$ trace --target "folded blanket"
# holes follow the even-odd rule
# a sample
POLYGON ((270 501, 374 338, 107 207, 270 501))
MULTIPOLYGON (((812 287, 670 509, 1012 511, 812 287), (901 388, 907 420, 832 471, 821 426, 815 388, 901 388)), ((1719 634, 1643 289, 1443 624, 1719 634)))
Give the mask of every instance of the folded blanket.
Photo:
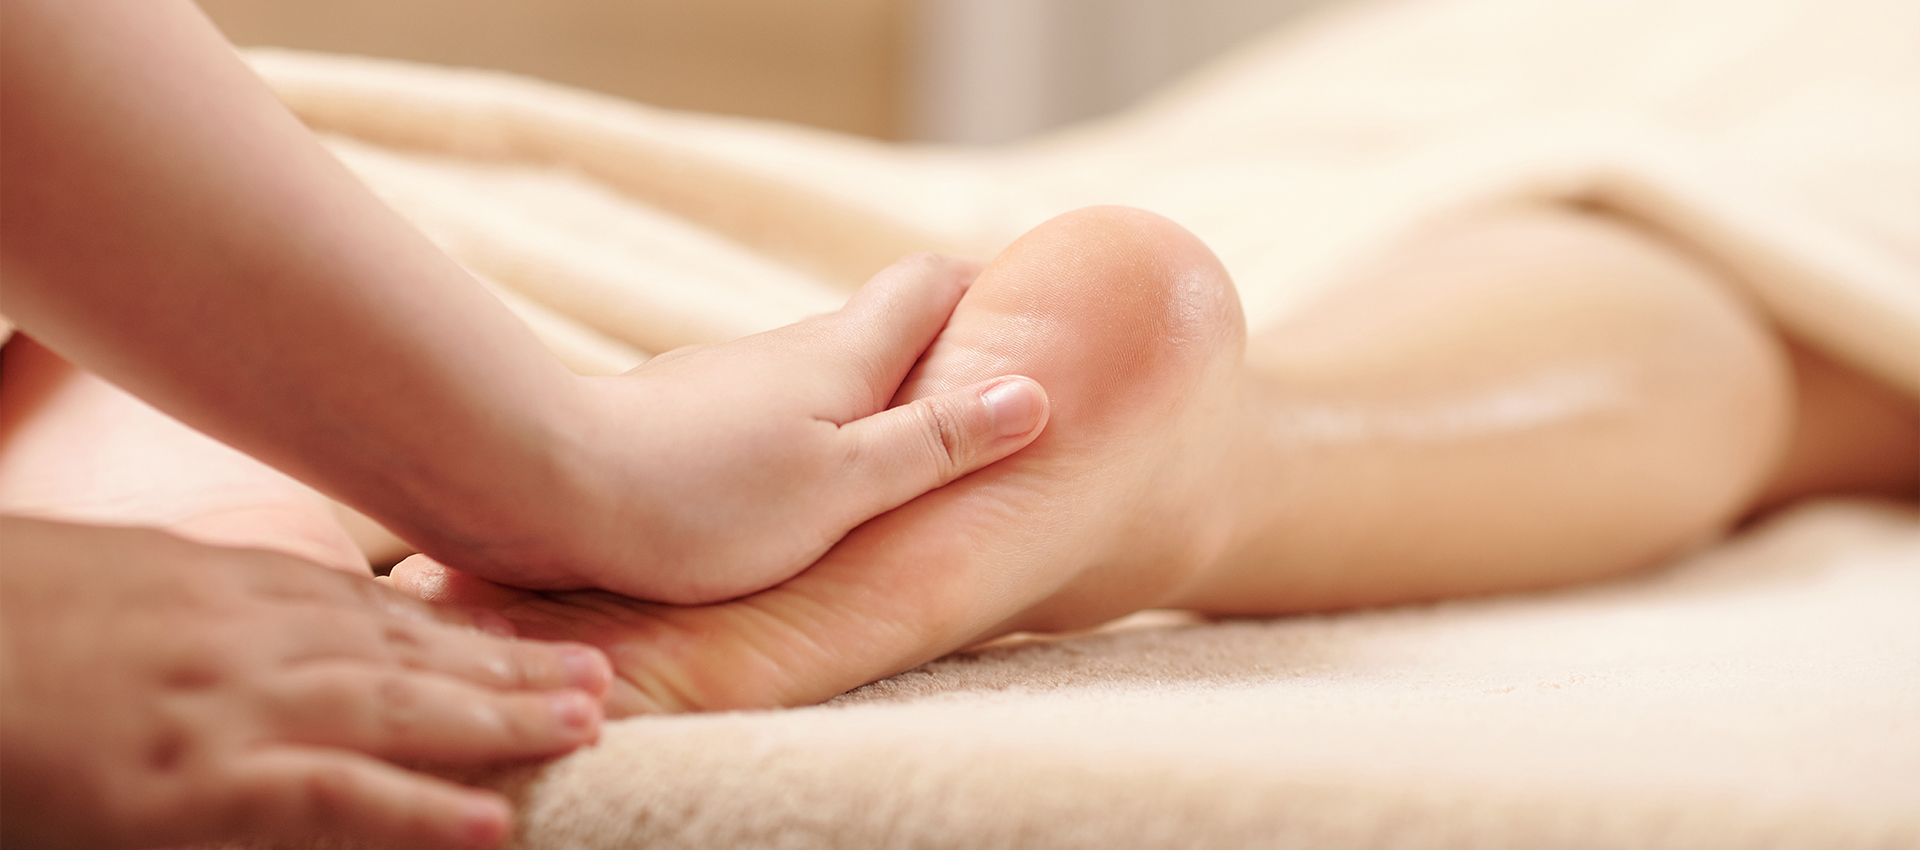
MULTIPOLYGON (((250 57, 296 111, 385 198, 500 292, 572 366, 616 373, 667 347, 736 337, 835 307, 852 287, 900 253, 927 249, 990 254, 1020 231, 1066 209, 1100 202, 1145 206, 1192 228, 1224 259, 1256 327, 1273 322, 1390 244, 1479 206, 1541 199, 1606 209, 1724 268, 1789 333, 1920 395, 1920 4, 1853 0, 1384 0, 1350 5, 1283 32, 1134 112, 1013 147, 977 151, 889 145, 757 122, 668 113, 503 75, 269 51, 250 57)), ((1200 846, 1597 847, 1920 847, 1920 516, 1883 506, 1808 506, 1652 577, 1570 592, 1339 616, 1205 624, 1154 620, 1075 639, 1026 641, 953 656, 807 710, 622 720, 591 750, 487 778, 524 803, 526 847, 1200 846)))
POLYGON ((917 847, 1687 848, 1887 848, 1920 846, 1920 525, 1914 516, 1854 506, 1808 509, 1653 579, 1537 598, 1492 600, 1343 616, 1142 628, 958 654, 809 710, 633 719, 611 725, 602 744, 554 763, 494 779, 525 802, 525 846, 578 848, 917 847))
POLYGON ((1139 110, 1016 147, 976 151, 890 145, 762 122, 670 113, 496 73, 451 71, 366 60, 259 51, 253 62, 301 115, 383 194, 474 269, 592 328, 649 350, 733 337, 829 307, 874 270, 909 250, 939 249, 991 255, 1015 235, 1063 210, 1098 203, 1125 203, 1160 211, 1198 233, 1232 270, 1255 327, 1273 321, 1391 241, 1467 207, 1536 197, 1610 208, 1728 267, 1785 326, 1858 367, 1920 393, 1920 361, 1909 353, 1920 323, 1920 50, 1920 12, 1909 3, 1721 0, 1404 0, 1351 4, 1323 20, 1288 29, 1139 110))

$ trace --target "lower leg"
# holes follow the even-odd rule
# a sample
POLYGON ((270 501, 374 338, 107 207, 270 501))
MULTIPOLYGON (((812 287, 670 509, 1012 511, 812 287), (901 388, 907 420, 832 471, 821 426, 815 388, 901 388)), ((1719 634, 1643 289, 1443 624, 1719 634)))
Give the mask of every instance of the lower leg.
POLYGON ((1413 242, 1315 305, 1253 337, 1248 356, 1250 411, 1262 424, 1256 453, 1269 459, 1267 472, 1248 482, 1239 500, 1248 511, 1236 549, 1180 596, 1179 604, 1225 613, 1269 613, 1383 604, 1550 586, 1628 572, 1715 537, 1749 510, 1789 443, 1794 385, 1782 343, 1715 271, 1652 238, 1599 215, 1549 206, 1492 213, 1413 242))

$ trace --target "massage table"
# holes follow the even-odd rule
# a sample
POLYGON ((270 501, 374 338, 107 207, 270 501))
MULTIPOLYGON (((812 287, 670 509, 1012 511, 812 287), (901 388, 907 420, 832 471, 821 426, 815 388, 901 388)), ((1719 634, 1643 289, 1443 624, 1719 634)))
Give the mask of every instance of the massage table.
MULTIPOLYGON (((952 148, 890 144, 758 121, 670 112, 503 74, 283 51, 251 51, 248 59, 350 168, 511 305, 566 363, 582 373, 616 374, 670 347, 731 339, 834 308, 866 277, 901 254, 922 249, 990 256, 1023 230, 1072 207, 1111 202, 1153 209, 1193 230, 1223 258, 1256 330, 1279 320, 1397 241, 1488 205, 1550 201, 1614 214, 1718 266, 1783 332, 1920 397, 1920 4, 1888 0, 1375 0, 1341 5, 1269 36, 1132 111, 1011 146, 952 148)), ((1833 500, 1792 506, 1642 576, 1569 590, 1315 616, 1217 621, 1152 611, 1079 636, 1024 635, 960 652, 810 708, 620 719, 591 747, 560 759, 462 777, 503 790, 521 806, 519 848, 1195 847, 1432 848, 1920 848, 1920 518, 1912 504, 1833 500)))

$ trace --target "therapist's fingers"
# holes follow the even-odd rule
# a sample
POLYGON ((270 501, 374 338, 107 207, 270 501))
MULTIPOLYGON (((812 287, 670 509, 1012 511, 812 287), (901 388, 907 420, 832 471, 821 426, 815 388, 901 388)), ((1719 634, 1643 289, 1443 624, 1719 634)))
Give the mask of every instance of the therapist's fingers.
MULTIPOLYGON (((586 645, 509 640, 481 632, 413 622, 400 622, 387 625, 388 652, 406 668, 439 672, 486 688, 517 691, 539 691, 574 688, 597 697, 605 694, 613 675, 609 663, 602 652, 586 645)), ((478 616, 506 621, 502 617, 482 609, 472 613, 478 616)))
POLYGON ((390 844, 462 850, 496 847, 512 833, 512 809, 501 795, 408 771, 369 756, 339 750, 301 747, 275 747, 254 754, 237 778, 233 812, 225 819, 249 833, 265 837, 305 838, 327 836, 390 844))
POLYGON ((267 712, 281 740, 352 750, 390 759, 441 764, 479 763, 557 755, 593 741, 598 735, 602 712, 597 698, 581 690, 497 691, 444 675, 345 662, 307 664, 261 684, 267 712))
POLYGON ((424 559, 411 559, 394 570, 398 587, 425 589, 447 604, 486 605, 512 620, 522 634, 543 639, 580 641, 600 647, 613 663, 616 679, 606 698, 608 715, 759 708, 811 704, 919 664, 978 639, 1027 604, 1024 594, 1007 586, 1027 571, 1005 569, 1002 550, 978 536, 1004 517, 981 514, 982 525, 947 522, 939 511, 964 493, 913 503, 850 535, 822 561, 781 586, 733 602, 693 607, 646 603, 603 592, 534 593, 492 584, 424 559))
POLYGON ((808 322, 808 333, 818 333, 815 357, 826 369, 862 386, 870 400, 870 408, 882 407, 889 401, 916 362, 938 336, 983 265, 976 260, 924 253, 905 256, 870 279, 839 311, 808 322))
POLYGON ((1048 396, 1038 383, 1022 376, 1008 376, 920 399, 844 425, 839 428, 846 460, 837 466, 843 486, 826 489, 827 497, 845 500, 842 504, 821 506, 823 511, 840 517, 842 527, 850 528, 1009 455, 1031 443, 1044 428, 1049 412, 1048 396))

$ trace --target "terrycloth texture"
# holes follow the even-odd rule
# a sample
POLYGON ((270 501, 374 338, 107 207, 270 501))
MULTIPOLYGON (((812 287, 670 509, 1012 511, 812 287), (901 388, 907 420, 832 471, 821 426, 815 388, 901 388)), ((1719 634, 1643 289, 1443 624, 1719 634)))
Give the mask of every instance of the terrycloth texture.
POLYGON ((574 848, 1129 847, 1472 848, 1888 848, 1920 846, 1920 524, 1914 515, 1826 505, 1805 511, 1651 579, 1567 593, 1341 616, 1159 627, 958 654, 809 710, 637 719, 611 725, 600 746, 499 783, 524 797, 528 846, 574 848))
MULTIPOLYGON (((667 347, 733 337, 835 307, 849 289, 899 253, 928 248, 988 253, 1047 216, 1090 203, 1126 203, 1159 211, 1199 233, 1232 272, 1256 328, 1273 322, 1355 265, 1423 226, 1480 206, 1545 198, 1609 209, 1726 268, 1781 325, 1856 366, 1920 394, 1920 4, 1861 0, 1405 0, 1357 5, 1277 36, 1159 101, 1113 120, 1008 149, 965 151, 890 146, 751 122, 665 113, 506 76, 277 53, 255 54, 256 67, 372 186, 506 296, 576 369, 614 372, 667 347)), ((1812 506, 1652 577, 1573 592, 1334 617, 1161 626, 956 655, 810 710, 624 720, 596 748, 497 780, 526 803, 527 847, 1203 846, 1396 847, 1920 847, 1920 517, 1886 508, 1812 506)))

